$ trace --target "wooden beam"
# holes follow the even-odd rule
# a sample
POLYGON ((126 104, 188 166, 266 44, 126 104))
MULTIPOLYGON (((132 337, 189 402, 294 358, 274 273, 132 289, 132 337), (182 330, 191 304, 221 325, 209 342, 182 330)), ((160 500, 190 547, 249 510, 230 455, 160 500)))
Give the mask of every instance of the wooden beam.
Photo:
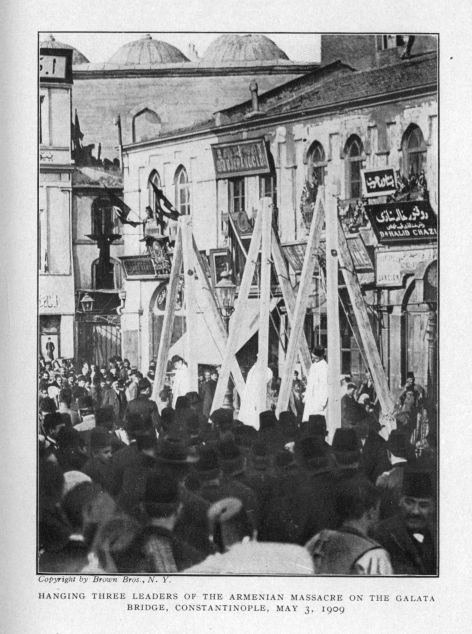
POLYGON ((293 369, 299 348, 300 334, 303 330, 308 301, 315 265, 316 255, 320 240, 325 215, 323 202, 324 196, 324 187, 320 186, 318 192, 311 224, 299 286, 293 318, 282 379, 277 406, 277 416, 281 412, 287 410, 292 385, 293 369))
POLYGON ((248 304, 248 298, 254 275, 260 245, 261 235, 261 224, 262 222, 261 213, 257 213, 248 255, 244 269, 235 310, 230 320, 228 340, 225 351, 212 406, 212 411, 220 408, 223 402, 230 374, 230 369, 236 354, 236 345, 241 336, 239 328, 239 323, 241 323, 248 304))
POLYGON ((180 225, 178 226, 174 249, 171 271, 167 289, 166 305, 157 358, 155 376, 151 398, 157 403, 159 400, 159 393, 164 387, 173 327, 178 288, 179 286, 182 263, 182 239, 180 225))
MULTIPOLYGON (((341 223, 338 218, 338 237, 341 268, 352 305, 363 346, 378 398, 384 415, 391 415, 395 406, 389 389, 386 375, 372 330, 359 281, 355 270, 353 261, 341 223)), ((396 427, 393 421, 392 426, 396 427)))
POLYGON ((195 307, 195 274, 194 255, 192 237, 192 218, 188 214, 179 219, 181 226, 184 279, 184 294, 186 313, 186 347, 185 360, 188 366, 191 391, 198 391, 198 361, 195 355, 195 348, 194 343, 197 337, 195 307))
MULTIPOLYGON (((223 319, 219 310, 214 290, 210 281, 206 275, 202 256, 197 247, 195 240, 193 238, 193 246, 195 258, 195 265, 197 276, 202 282, 202 290, 205 294, 205 306, 208 310, 203 311, 203 317, 208 329, 212 331, 215 336, 215 340, 222 359, 223 359, 228 337, 225 325, 223 319)), ((236 388, 240 395, 245 385, 243 375, 235 357, 233 357, 233 361, 230 368, 236 388)))
POLYGON ((262 215, 261 244, 261 275, 260 288, 259 311, 258 346, 258 379, 259 413, 266 410, 267 406, 267 375, 269 344, 269 327, 270 305, 271 277, 271 249, 272 227, 272 200, 268 196, 261 199, 258 213, 262 215))
MULTIPOLYGON (((289 273, 286 261, 284 257, 277 232, 272 227, 272 254, 274 263, 282 293, 287 313, 289 323, 292 324, 296 302, 295 292, 290 282, 289 273)), ((311 365, 311 357, 304 330, 302 329, 300 336, 300 355, 302 364, 307 375, 311 365)))
POLYGON ((331 442, 336 428, 341 426, 341 402, 340 387, 341 365, 341 351, 339 313, 339 296, 338 277, 339 273, 338 260, 338 221, 337 200, 333 193, 333 188, 329 187, 326 193, 326 281, 328 360, 328 392, 327 425, 329 442, 331 442))

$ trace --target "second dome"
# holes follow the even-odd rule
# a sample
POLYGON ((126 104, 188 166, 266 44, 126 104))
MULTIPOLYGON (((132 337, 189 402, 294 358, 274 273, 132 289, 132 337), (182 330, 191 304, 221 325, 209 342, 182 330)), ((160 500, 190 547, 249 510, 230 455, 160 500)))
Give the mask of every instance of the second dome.
POLYGON ((158 40, 154 40, 149 33, 145 37, 126 44, 122 46, 109 58, 108 63, 119 65, 140 65, 157 64, 180 63, 189 61, 187 57, 176 47, 166 42, 158 40))
POLYGON ((203 61, 210 62, 242 62, 273 61, 279 59, 287 60, 289 59, 285 52, 278 47, 270 38, 262 34, 223 34, 210 44, 203 57, 203 61))

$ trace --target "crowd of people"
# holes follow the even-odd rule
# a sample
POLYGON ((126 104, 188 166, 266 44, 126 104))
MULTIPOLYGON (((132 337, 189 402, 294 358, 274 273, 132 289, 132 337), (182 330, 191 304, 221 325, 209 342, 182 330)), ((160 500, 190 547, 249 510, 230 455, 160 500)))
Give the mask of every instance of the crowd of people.
MULTIPOLYGON (((156 364, 152 363, 146 375, 117 356, 101 367, 64 360, 40 359, 38 423, 39 449, 38 522, 38 570, 43 573, 135 573, 349 575, 437 575, 436 502, 437 447, 435 431, 432 427, 418 452, 410 418, 399 425, 384 439, 376 410, 374 388, 369 378, 358 386, 347 377, 343 382, 342 418, 330 439, 323 410, 296 407, 297 392, 307 402, 307 393, 317 395, 316 381, 308 376, 308 385, 295 375, 290 409, 277 417, 273 408, 259 413, 257 424, 246 424, 232 408, 211 409, 218 376, 210 370, 203 371, 198 391, 187 390, 185 363, 179 356, 171 360, 176 374, 173 385, 166 385, 155 402, 151 397, 156 364)), ((423 395, 410 376, 399 400, 399 413, 417 410, 423 395)))

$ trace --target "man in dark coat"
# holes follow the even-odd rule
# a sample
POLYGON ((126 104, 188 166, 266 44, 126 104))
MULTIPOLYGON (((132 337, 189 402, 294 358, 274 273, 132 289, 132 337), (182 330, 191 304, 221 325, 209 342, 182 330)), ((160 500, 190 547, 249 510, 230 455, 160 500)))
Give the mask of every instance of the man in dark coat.
POLYGON ((350 428, 354 427, 364 419, 366 414, 364 408, 356 400, 354 394, 357 386, 351 382, 347 384, 347 389, 346 394, 343 395, 341 399, 341 428, 350 428))
POLYGON ((156 403, 150 399, 152 388, 150 382, 146 379, 141 379, 138 384, 138 394, 137 398, 128 402, 126 412, 126 416, 138 414, 145 420, 151 420, 154 426, 158 431, 160 424, 160 419, 156 403))
POLYGON ((402 496, 400 500, 400 511, 397 515, 380 522, 373 536, 389 553, 394 573, 402 575, 437 575, 437 549, 435 525, 435 498, 431 474, 426 471, 411 469, 406 469, 403 476, 402 496))
POLYGON ((206 419, 210 416, 213 400, 214 395, 216 388, 217 382, 211 378, 211 374, 209 370, 204 370, 204 380, 200 387, 200 395, 202 402, 202 412, 206 419))

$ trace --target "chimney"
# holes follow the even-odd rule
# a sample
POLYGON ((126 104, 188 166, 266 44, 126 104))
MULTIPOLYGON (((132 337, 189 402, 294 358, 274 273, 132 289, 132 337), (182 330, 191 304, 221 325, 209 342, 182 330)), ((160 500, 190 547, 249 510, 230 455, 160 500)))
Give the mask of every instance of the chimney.
POLYGON ((249 89, 251 93, 252 107, 252 111, 254 112, 258 112, 259 110, 258 86, 257 82, 253 79, 249 85, 249 89))

